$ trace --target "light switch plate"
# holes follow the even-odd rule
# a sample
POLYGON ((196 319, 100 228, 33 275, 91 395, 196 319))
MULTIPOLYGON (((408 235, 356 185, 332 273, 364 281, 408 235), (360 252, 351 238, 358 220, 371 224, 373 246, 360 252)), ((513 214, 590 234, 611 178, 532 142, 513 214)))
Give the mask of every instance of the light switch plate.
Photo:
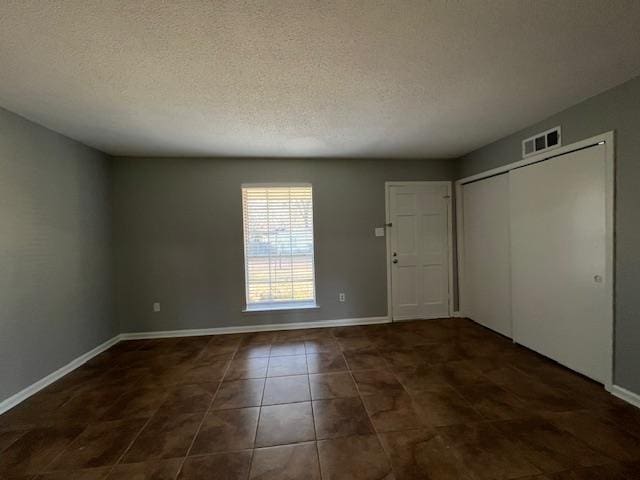
POLYGON ((375 236, 378 237, 384 237, 385 233, 384 228, 382 227, 376 227, 375 230, 375 236))

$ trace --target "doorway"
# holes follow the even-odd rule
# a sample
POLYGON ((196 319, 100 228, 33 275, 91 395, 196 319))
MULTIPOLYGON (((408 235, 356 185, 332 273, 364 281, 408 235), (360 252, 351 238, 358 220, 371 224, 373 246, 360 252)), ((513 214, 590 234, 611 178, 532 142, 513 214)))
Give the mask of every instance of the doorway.
POLYGON ((387 258, 389 313, 393 321, 417 319, 428 319, 450 317, 452 310, 452 219, 451 182, 386 182, 387 235, 387 258))

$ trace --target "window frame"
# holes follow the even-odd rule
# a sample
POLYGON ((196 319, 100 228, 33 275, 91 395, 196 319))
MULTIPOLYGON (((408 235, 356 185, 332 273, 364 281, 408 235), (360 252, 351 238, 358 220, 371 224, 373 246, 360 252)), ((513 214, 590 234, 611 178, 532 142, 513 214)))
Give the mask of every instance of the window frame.
POLYGON ((243 313, 266 313, 282 311, 301 310, 311 310, 318 309, 317 298, 316 269, 315 258, 316 258, 315 245, 315 219, 313 186, 311 182, 278 182, 274 183, 241 183, 242 218, 243 242, 243 262, 245 285, 243 313), (311 189, 311 219, 312 223, 311 228, 312 240, 311 259, 313 270, 313 300, 298 301, 294 300, 256 303, 249 303, 249 284, 247 258, 247 231, 245 223, 245 213, 244 190, 254 188, 295 188, 297 187, 307 187, 311 189))

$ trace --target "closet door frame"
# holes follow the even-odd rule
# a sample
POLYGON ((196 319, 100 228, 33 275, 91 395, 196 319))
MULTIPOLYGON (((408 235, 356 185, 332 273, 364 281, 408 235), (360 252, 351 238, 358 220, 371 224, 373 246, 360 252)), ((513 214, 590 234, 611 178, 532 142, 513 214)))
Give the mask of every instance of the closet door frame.
POLYGON ((608 362, 606 370, 608 374, 605 380, 605 388, 615 394, 618 387, 613 386, 614 346, 614 213, 615 189, 615 136, 613 130, 584 140, 533 156, 455 181, 457 241, 458 273, 458 310, 460 316, 465 317, 464 298, 464 215, 462 197, 462 188, 465 184, 508 172, 514 169, 541 162, 555 157, 598 144, 605 144, 605 212, 606 232, 605 249, 606 253, 604 283, 607 301, 606 316, 608 336, 607 340, 608 362))

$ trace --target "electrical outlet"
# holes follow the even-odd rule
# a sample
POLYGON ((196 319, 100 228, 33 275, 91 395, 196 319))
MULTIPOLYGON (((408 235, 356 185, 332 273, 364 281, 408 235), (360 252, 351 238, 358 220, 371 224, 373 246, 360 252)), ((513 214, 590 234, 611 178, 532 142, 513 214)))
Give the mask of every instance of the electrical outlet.
POLYGON ((339 301, 341 302, 345 302, 346 298, 345 293, 339 293, 339 301))
POLYGON ((154 302, 153 305, 153 311, 156 312, 160 312, 161 309, 160 304, 159 302, 154 302))

